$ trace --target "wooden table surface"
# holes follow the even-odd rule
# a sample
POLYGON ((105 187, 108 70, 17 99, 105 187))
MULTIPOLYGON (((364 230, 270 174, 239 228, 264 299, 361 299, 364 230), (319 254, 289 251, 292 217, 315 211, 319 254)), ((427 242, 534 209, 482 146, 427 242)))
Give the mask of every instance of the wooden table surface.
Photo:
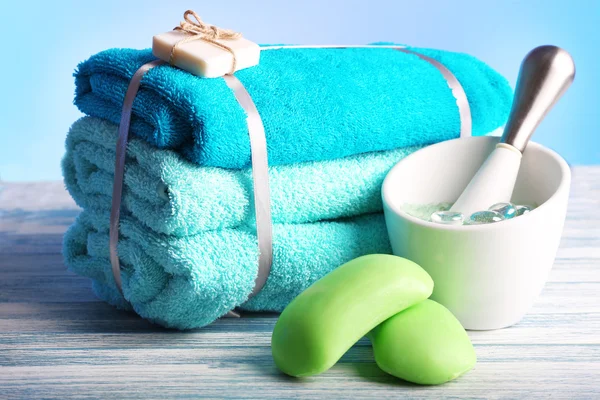
POLYGON ((59 183, 1 184, 0 195, 0 398, 168 398, 172 397, 253 398, 300 398, 419 397, 496 398, 600 398, 600 166, 575 168, 568 216, 559 253, 545 290, 525 319, 512 328, 485 332, 470 332, 479 360, 473 371, 455 381, 436 387, 420 387, 400 381, 381 372, 373 361, 371 347, 364 339, 352 348, 335 367, 320 376, 299 380, 278 373, 271 358, 270 337, 276 316, 256 315, 239 319, 224 319, 202 329, 185 332, 167 330, 152 325, 133 314, 119 311, 97 300, 91 292, 90 281, 67 271, 60 254, 62 235, 79 211, 59 183))

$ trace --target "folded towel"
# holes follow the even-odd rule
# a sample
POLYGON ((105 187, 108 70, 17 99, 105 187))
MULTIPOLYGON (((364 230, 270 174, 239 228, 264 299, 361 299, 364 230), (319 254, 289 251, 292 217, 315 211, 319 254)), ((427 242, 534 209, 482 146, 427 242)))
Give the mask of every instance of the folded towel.
POLYGON ((294 225, 274 224, 274 256, 271 273, 263 289, 251 301, 246 301, 253 288, 257 272, 258 253, 256 236, 251 228, 217 230, 183 238, 157 234, 126 214, 121 220, 118 250, 122 268, 124 299, 116 289, 112 275, 108 246, 108 212, 95 212, 83 211, 65 235, 63 252, 67 266, 76 273, 93 279, 93 289, 102 300, 121 308, 133 308, 139 315, 163 326, 186 329, 204 326, 238 306, 245 310, 266 311, 281 311, 291 300, 315 281, 345 262, 362 255, 376 253, 391 253, 383 217, 380 213, 343 220, 294 225))
MULTIPOLYGON (((255 225, 251 169, 231 170, 213 167, 202 167, 190 163, 173 151, 156 149, 140 139, 131 138, 128 147, 124 184, 123 205, 132 215, 156 232, 179 236, 184 236, 208 230, 255 225)), ((381 184, 386 174, 395 163, 418 148, 410 148, 371 153, 340 159, 270 167, 269 172, 271 191, 273 223, 302 223, 353 216, 382 211, 381 184)), ((91 117, 85 117, 73 124, 66 140, 66 154, 63 160, 63 174, 67 188, 79 206, 88 209, 104 209, 111 203, 117 126, 109 122, 91 117)))
MULTIPOLYGON (((236 73, 250 94, 258 109, 265 125, 270 165, 275 165, 338 158, 361 153, 428 144, 459 137, 460 121, 457 104, 446 81, 435 67, 417 56, 386 48, 308 49, 263 50, 259 65, 236 73)), ((167 64, 153 69, 145 75, 133 106, 131 132, 160 148, 176 149, 190 160, 201 165, 240 169, 250 165, 250 149, 245 114, 222 78, 202 79, 167 64)), ((130 79, 139 66, 154 59, 150 50, 112 49, 97 54, 80 64, 76 73, 76 104, 83 113, 119 123, 123 99, 130 79)), ((506 80, 484 63, 469 55, 428 49, 413 48, 413 50, 438 60, 453 72, 464 88, 471 108, 474 135, 484 134, 502 125, 507 117, 511 103, 511 90, 506 80)))

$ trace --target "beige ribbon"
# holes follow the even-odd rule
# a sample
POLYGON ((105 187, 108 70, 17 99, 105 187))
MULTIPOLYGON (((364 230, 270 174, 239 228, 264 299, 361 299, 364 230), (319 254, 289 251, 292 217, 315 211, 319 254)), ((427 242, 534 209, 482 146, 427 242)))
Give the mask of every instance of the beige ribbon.
POLYGON ((470 137, 472 133, 472 120, 469 103, 464 89, 454 74, 438 61, 434 59, 419 53, 403 48, 396 48, 397 51, 415 55, 423 60, 428 62, 433 66, 438 69, 446 81, 456 101, 459 110, 460 128, 460 137, 470 137))
POLYGON ((257 240, 259 249, 258 272, 250 298, 256 295, 265 284, 270 273, 272 261, 272 224, 268 167, 267 143, 263 124, 259 113, 251 97, 239 79, 233 75, 223 76, 227 85, 233 92, 236 99, 247 115, 247 124, 250 141, 255 215, 257 240))
MULTIPOLYGON (((249 298, 255 296, 265 284, 270 273, 272 261, 272 224, 268 170, 267 146, 263 123, 255 105, 242 83, 234 75, 226 75, 224 78, 227 85, 231 88, 236 99, 247 115, 248 132, 250 137, 251 157, 256 224, 256 231, 259 251, 258 268, 254 286, 249 298)), ((118 253, 119 226, 126 153, 133 102, 139 89, 143 76, 152 68, 164 64, 163 60, 156 60, 145 64, 136 71, 130 82, 124 98, 116 148, 116 157, 111 210, 109 228, 109 246, 110 258, 114 280, 119 291, 123 294, 120 264, 118 253)), ((240 317, 233 311, 228 311, 226 317, 240 317)))
POLYGON ((184 14, 184 21, 180 21, 180 25, 173 30, 182 31, 190 35, 190 36, 179 41, 172 47, 168 64, 175 65, 176 49, 183 44, 195 40, 201 40, 220 48, 228 52, 232 55, 232 65, 229 74, 233 74, 236 70, 237 62, 234 51, 229 47, 216 40, 232 40, 242 37, 241 33, 226 29, 219 28, 213 25, 207 24, 192 10, 187 10, 184 14), (195 20, 190 19, 190 14, 195 20))
MULTIPOLYGON (((247 116, 247 120, 250 143, 257 237, 259 250, 257 274, 255 285, 249 298, 257 294, 264 286, 269 276, 273 257, 272 238, 272 222, 270 208, 270 196, 268 170, 267 145, 263 124, 258 111, 249 94, 241 82, 234 75, 228 75, 223 78, 247 116)), ((117 143, 111 214, 110 213, 109 240, 110 259, 114 278, 117 287, 122 294, 121 274, 117 249, 119 234, 119 223, 126 151, 133 102, 139 89, 142 77, 151 69, 165 63, 160 60, 155 60, 140 67, 131 79, 124 99, 117 143)), ((415 55, 435 66, 446 80, 457 102, 461 122, 460 137, 471 136, 471 115, 467 97, 460 83, 452 73, 440 63, 433 59, 399 46, 367 46, 276 46, 264 48, 261 50, 273 50, 283 48, 343 48, 347 47, 362 48, 390 48, 415 55)), ((231 311, 226 315, 236 317, 240 315, 231 311)))
POLYGON ((116 286, 122 294, 122 282, 117 248, 119 236, 119 226, 125 163, 126 153, 132 109, 132 105, 138 91, 143 76, 151 69, 165 62, 161 60, 155 60, 140 67, 133 76, 130 82, 124 99, 118 133, 118 138, 116 146, 115 165, 109 231, 109 248, 112 271, 116 286))

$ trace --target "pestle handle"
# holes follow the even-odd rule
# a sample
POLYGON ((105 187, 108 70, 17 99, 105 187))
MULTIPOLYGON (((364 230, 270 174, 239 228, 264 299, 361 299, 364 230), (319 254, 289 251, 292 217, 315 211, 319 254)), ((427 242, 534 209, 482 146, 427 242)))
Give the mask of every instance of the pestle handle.
POLYGON ((569 53, 558 47, 550 45, 546 45, 535 48, 527 54, 521 65, 510 116, 500 143, 511 145, 521 152, 525 150, 531 136, 543 118, 571 84, 575 75, 575 64, 569 53))
POLYGON ((522 155, 534 131, 547 113, 574 80, 575 68, 572 58, 566 51, 555 46, 536 47, 526 56, 521 65, 510 116, 501 140, 477 172, 450 210, 461 212, 468 217, 474 212, 487 209, 493 204, 510 201, 520 167, 522 155))

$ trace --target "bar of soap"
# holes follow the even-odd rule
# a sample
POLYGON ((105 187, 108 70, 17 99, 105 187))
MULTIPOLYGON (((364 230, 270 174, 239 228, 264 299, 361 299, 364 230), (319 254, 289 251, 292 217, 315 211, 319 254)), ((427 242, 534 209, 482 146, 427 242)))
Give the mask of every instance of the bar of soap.
MULTIPOLYGON (((211 78, 220 77, 231 72, 233 56, 230 52, 203 40, 197 39, 180 44, 175 51, 174 65, 199 77, 211 78)), ((258 65, 260 56, 260 47, 255 43, 242 37, 236 39, 216 41, 232 49, 236 59, 236 71, 258 65)), ((190 36, 183 31, 173 30, 153 37, 152 51, 154 56, 169 63, 172 47, 178 42, 190 36)))
POLYGON ((444 383, 453 380, 471 369, 476 364, 476 354, 467 333, 451 312, 443 306, 431 300, 425 300, 393 316, 378 326, 368 334, 373 346, 375 360, 378 366, 387 373, 404 380, 423 385, 432 385, 444 383))
POLYGON ((350 347, 380 323, 401 311, 428 298, 433 291, 433 281, 426 271, 412 261, 391 255, 367 255, 350 261, 323 277, 294 299, 285 309, 276 323, 272 337, 272 354, 277 367, 286 374, 297 377, 314 375, 325 371, 335 364, 350 347))

